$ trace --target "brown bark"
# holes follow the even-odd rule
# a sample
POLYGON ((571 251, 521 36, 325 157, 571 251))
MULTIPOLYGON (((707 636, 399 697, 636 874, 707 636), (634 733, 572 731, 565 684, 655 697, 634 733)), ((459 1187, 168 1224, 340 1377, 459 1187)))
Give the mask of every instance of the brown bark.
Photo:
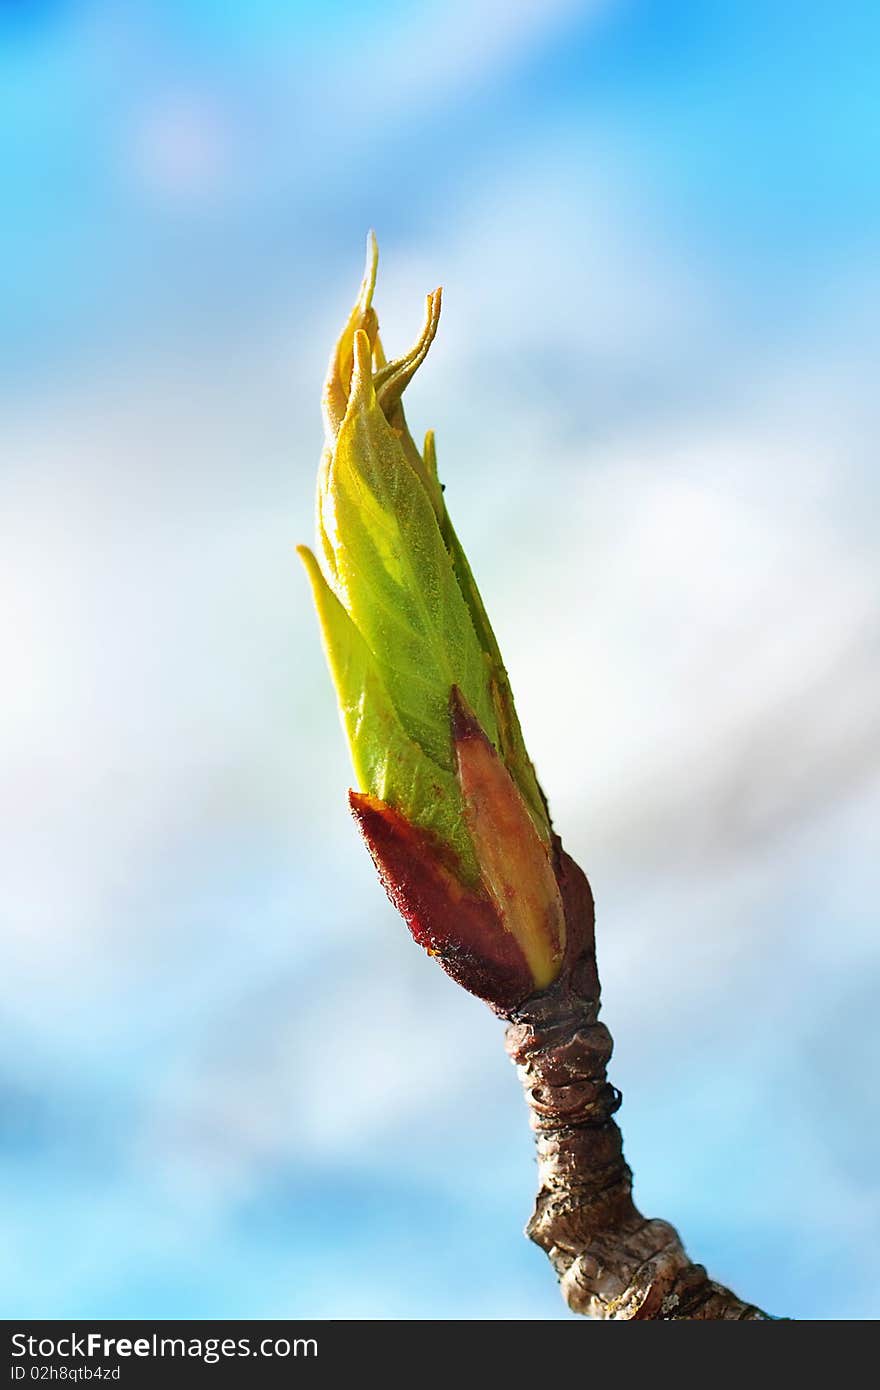
POLYGON ((704 1267, 690 1261, 676 1231, 666 1221, 644 1218, 632 1200, 632 1174, 623 1157, 621 1133, 613 1118, 622 1098, 605 1076, 613 1045, 609 1031, 598 1019, 600 992, 595 953, 593 899, 586 878, 557 842, 557 871, 565 905, 570 950, 562 975, 550 989, 533 997, 511 1014, 505 1043, 522 1082, 537 1143, 539 1186, 535 1210, 525 1232, 546 1251, 557 1273, 564 1298, 573 1311, 597 1319, 716 1320, 767 1320, 769 1316, 710 1279, 704 1267))

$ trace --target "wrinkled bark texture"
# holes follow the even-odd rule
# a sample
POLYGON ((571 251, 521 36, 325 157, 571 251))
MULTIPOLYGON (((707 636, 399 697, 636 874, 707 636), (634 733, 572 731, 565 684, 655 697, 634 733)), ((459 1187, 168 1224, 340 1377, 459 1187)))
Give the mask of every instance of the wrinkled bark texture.
POLYGON ((522 1082, 537 1143, 539 1190, 527 1234, 548 1253, 569 1308, 590 1318, 613 1320, 767 1320, 769 1316, 710 1279, 704 1267, 691 1262, 675 1229, 663 1220, 644 1218, 632 1200, 632 1174, 623 1157, 621 1133, 613 1117, 622 1099, 605 1075, 613 1044, 609 1031, 598 1019, 600 992, 595 956, 593 899, 587 879, 556 841, 556 868, 566 910, 569 950, 562 974, 550 989, 532 998, 510 1015, 505 1044, 522 1082))

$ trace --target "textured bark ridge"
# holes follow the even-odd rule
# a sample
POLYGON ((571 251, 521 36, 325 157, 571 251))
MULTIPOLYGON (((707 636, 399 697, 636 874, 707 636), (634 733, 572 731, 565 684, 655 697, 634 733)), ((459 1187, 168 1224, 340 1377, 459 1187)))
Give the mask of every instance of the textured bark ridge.
POLYGON ((613 1118, 622 1098, 605 1076, 613 1045, 609 1031, 598 1019, 600 990, 595 957, 593 900, 586 877, 556 842, 557 871, 565 905, 570 948, 562 975, 550 989, 533 997, 511 1014, 505 1042, 523 1085, 537 1144, 539 1191, 526 1234, 546 1251, 559 1277, 562 1293, 572 1311, 605 1320, 767 1320, 769 1316, 711 1280, 703 1266, 690 1261, 675 1229, 663 1220, 644 1218, 632 1200, 632 1174, 623 1157, 621 1133, 613 1118))

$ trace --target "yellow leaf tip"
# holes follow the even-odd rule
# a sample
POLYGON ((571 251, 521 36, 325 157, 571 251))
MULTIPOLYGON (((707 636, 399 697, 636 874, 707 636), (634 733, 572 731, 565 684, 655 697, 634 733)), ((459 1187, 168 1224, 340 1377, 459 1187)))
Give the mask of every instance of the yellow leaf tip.
POLYGON ((355 331, 353 341, 353 364, 350 393, 350 404, 367 402, 373 388, 373 347, 368 332, 362 328, 355 331))
POLYGON ((358 300, 362 313, 366 313, 371 306, 376 283, 378 267, 378 243, 374 232, 371 228, 367 235, 366 246, 365 268, 358 300))
POLYGON ((295 548, 297 554, 305 569, 308 580, 315 592, 318 588, 323 578, 319 563, 313 551, 307 546, 303 544, 297 544, 295 548))

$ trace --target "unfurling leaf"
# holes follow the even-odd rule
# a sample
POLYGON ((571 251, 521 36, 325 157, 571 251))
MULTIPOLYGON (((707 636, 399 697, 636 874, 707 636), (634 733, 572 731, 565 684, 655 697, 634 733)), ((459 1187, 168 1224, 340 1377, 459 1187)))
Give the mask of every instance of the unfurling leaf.
POLYGON ((553 869, 551 830, 547 809, 526 751, 500 653, 468 563, 449 518, 438 477, 433 433, 420 453, 406 425, 401 396, 426 356, 437 329, 441 291, 428 296, 424 326, 413 348, 397 360, 386 361, 372 304, 378 256, 371 236, 360 294, 332 354, 323 396, 325 443, 319 472, 316 517, 318 559, 302 546, 358 785, 351 804, 390 895, 407 918, 415 936, 468 988, 499 1005, 547 986, 559 971, 565 944, 565 924, 553 869))

